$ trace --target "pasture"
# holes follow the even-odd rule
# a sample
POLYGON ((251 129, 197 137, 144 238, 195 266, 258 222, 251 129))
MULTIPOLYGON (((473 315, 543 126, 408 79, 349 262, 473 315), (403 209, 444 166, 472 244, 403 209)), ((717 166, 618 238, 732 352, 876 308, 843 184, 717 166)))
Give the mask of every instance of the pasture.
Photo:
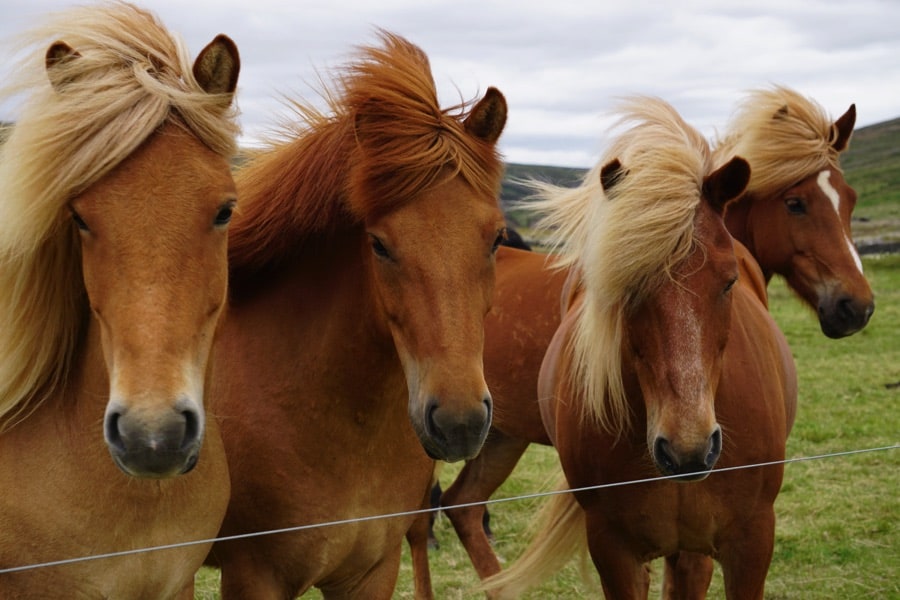
MULTIPOLYGON (((900 541, 897 524, 900 519, 900 453, 897 449, 792 463, 786 466, 784 484, 776 505, 777 521, 775 552, 767 582, 766 599, 900 598, 900 541)), ((788 338, 797 361, 800 383, 800 404, 797 421, 788 441, 787 454, 791 459, 898 444, 900 437, 900 255, 864 257, 865 270, 876 295, 876 312, 867 328, 852 337, 832 341, 822 336, 814 316, 793 298, 779 279, 770 283, 771 310, 788 338)), ((483 598, 471 589, 478 579, 446 518, 440 518, 435 529, 442 546, 430 556, 436 599, 483 598)), ((497 538, 495 548, 504 559, 511 560, 526 546, 528 527, 542 499, 511 500, 492 505, 492 525, 497 538)), ((495 499, 509 498, 549 490, 557 468, 555 453, 549 448, 532 446, 495 499)), ((527 598, 580 598, 596 594, 594 584, 583 584, 576 563, 532 593, 527 598)), ((196 598, 216 600, 218 572, 205 568, 198 577, 196 598)), ((411 565, 406 550, 395 599, 413 598, 411 565)), ((716 571, 709 598, 723 597, 721 571, 716 571)), ((450 464, 441 475, 443 485, 449 485, 460 466, 450 464)), ((657 585, 660 565, 654 564, 654 581, 657 585)), ((306 596, 320 597, 316 591, 306 596)))

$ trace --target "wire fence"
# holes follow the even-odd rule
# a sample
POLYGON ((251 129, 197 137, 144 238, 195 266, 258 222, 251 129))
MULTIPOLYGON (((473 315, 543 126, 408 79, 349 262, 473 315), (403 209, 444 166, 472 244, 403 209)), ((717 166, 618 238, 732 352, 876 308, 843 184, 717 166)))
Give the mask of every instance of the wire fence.
MULTIPOLYGON (((548 491, 462 504, 367 516, 319 523, 294 526, 235 535, 189 541, 128 550, 97 554, 6 568, 0 568, 0 575, 5 574, 133 555, 175 549, 191 546, 303 531, 308 530, 385 519, 415 516, 439 511, 520 501, 567 493, 628 486, 671 479, 680 479, 679 475, 646 478, 593 486, 548 491)), ((894 445, 836 452, 732 467, 716 468, 710 473, 711 477, 719 473, 772 466, 789 464, 895 450, 900 449, 900 443, 894 445)))

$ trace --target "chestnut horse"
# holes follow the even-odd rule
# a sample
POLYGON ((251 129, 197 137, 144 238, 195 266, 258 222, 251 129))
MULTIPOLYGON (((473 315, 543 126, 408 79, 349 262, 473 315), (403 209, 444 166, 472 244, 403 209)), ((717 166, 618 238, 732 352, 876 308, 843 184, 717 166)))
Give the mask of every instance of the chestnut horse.
MULTIPOLYGON (((725 140, 713 150, 718 162, 725 160, 727 146, 751 164, 751 178, 745 193, 726 210, 726 224, 734 237, 747 244, 752 256, 739 246, 738 260, 758 263, 767 280, 774 274, 782 275, 801 299, 818 312, 824 331, 850 334, 864 326, 874 307, 873 296, 849 237, 856 192, 844 182, 837 157, 847 148, 855 120, 855 106, 834 122, 818 104, 785 87, 752 91, 728 127, 725 140)), ((443 506, 486 501, 507 478, 530 443, 550 444, 539 415, 536 395, 538 371, 548 345, 560 321, 559 305, 566 274, 547 263, 547 257, 500 247, 497 257, 497 279, 493 306, 485 322, 485 372, 494 400, 495 411, 491 431, 478 457, 468 462, 441 500, 443 506)), ((481 526, 483 506, 446 511, 481 578, 499 572, 500 565, 481 526)))
POLYGON ((569 266, 572 283, 563 319, 545 355, 538 382, 540 413, 565 473, 564 487, 584 488, 650 478, 654 473, 678 478, 556 495, 548 505, 531 546, 517 562, 484 584, 504 597, 514 597, 553 571, 586 542, 608 599, 646 598, 650 584, 645 562, 683 550, 712 555, 723 565, 727 598, 761 598, 774 543, 774 502, 782 482, 783 465, 711 474, 714 465, 723 468, 782 460, 796 405, 796 374, 789 346, 767 310, 763 277, 752 263, 739 263, 723 219, 725 204, 742 192, 749 178, 749 165, 737 157, 715 170, 708 143, 661 100, 635 99, 624 108, 622 120, 633 126, 615 139, 598 169, 594 169, 578 189, 551 191, 534 206, 545 212, 544 223, 554 227, 555 247, 563 247, 559 265, 569 266))
POLYGON ((0 150, 0 290, 0 486, 0 596, 20 598, 153 598, 192 597, 194 576, 210 545, 40 568, 21 568, 86 556, 210 538, 218 531, 227 504, 228 480, 224 452, 216 423, 205 418, 207 367, 215 329, 227 292, 227 228, 236 196, 229 162, 238 132, 231 103, 239 68, 237 48, 225 35, 215 38, 191 64, 186 49, 150 14, 123 2, 62 12, 31 34, 29 45, 40 45, 2 95, 27 94, 8 139, 0 150))
MULTIPOLYGON (((493 405, 482 370, 483 322, 494 288, 494 254, 504 234, 504 218, 497 199, 504 167, 495 147, 506 120, 506 101, 493 87, 473 106, 441 109, 426 54, 399 36, 381 32, 382 47, 366 47, 341 73, 339 89, 327 92, 331 115, 299 105, 300 124, 255 157, 236 176, 242 207, 230 237, 231 303, 216 346, 215 409, 221 423, 232 482, 232 495, 221 534, 227 536, 419 509, 428 493, 435 458, 450 461, 471 458, 478 452, 489 427, 493 405), (439 230, 445 244, 432 244, 439 230)), ((413 518, 399 517, 216 543, 209 562, 221 567, 223 598, 289 598, 317 586, 327 597, 390 598, 396 582, 404 536, 413 518)))

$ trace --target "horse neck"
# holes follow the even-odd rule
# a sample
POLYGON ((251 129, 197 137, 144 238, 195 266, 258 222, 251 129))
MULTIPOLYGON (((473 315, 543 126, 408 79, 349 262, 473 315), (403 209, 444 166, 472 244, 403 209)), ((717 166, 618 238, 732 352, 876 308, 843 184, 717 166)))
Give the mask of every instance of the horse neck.
POLYGON ((237 172, 235 177, 239 198, 239 216, 232 225, 229 235, 229 262, 232 273, 240 279, 243 274, 264 270, 270 265, 303 254, 298 246, 316 244, 322 236, 328 236, 346 225, 345 203, 348 157, 352 155, 352 136, 347 134, 344 119, 333 123, 325 123, 316 130, 268 151, 237 172))
POLYGON ((385 317, 375 298, 365 253, 370 252, 362 226, 352 226, 330 234, 309 237, 296 247, 292 257, 275 268, 237 282, 240 288, 232 300, 232 312, 271 310, 271 306, 292 308, 280 310, 286 339, 298 338, 294 342, 304 351, 313 345, 322 356, 322 364, 351 369, 354 381, 366 381, 359 369, 367 369, 373 378, 400 369, 393 341, 385 317))
POLYGON ((768 284, 774 272, 765 268, 759 261, 760 252, 756 245, 756 240, 750 215, 754 202, 758 203, 760 200, 748 192, 738 200, 728 205, 725 215, 725 225, 732 237, 745 247, 748 253, 744 253, 744 259, 752 259, 753 263, 761 270, 765 283, 768 284))

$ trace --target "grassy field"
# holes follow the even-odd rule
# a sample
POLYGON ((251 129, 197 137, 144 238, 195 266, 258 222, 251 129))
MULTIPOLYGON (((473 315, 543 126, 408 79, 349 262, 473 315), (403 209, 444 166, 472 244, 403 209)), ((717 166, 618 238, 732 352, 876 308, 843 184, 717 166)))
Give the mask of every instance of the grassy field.
MULTIPOLYGON (((900 498, 900 449, 792 463, 786 467, 784 485, 776 506, 778 518, 775 553, 767 584, 766 599, 817 599, 900 598, 900 498)), ((770 285, 771 307, 794 352, 800 377, 800 404, 797 420, 788 443, 787 457, 802 457, 894 445, 900 442, 900 256, 866 257, 865 270, 876 293, 877 309, 867 329, 847 339, 829 340, 820 333, 815 317, 776 280, 770 285)), ((442 547, 430 556, 437 599, 481 598, 471 590, 476 576, 448 521, 442 518, 436 526, 442 547)), ((492 507, 497 552, 508 562, 520 553, 528 539, 525 532, 541 500, 512 500, 492 507)), ((518 468, 494 498, 509 498, 549 489, 558 467, 552 448, 530 447, 518 468)), ((530 598, 579 598, 597 595, 597 583, 584 584, 574 563, 526 597, 530 598)), ((217 572, 204 569, 198 580, 197 598, 216 599, 217 572)), ((413 598, 411 569, 406 549, 395 599, 413 598)), ((723 598, 721 573, 717 569, 709 598, 723 598)), ((441 479, 447 485, 458 470, 458 465, 445 470, 441 479)), ((317 591, 307 597, 320 597, 317 591)))

